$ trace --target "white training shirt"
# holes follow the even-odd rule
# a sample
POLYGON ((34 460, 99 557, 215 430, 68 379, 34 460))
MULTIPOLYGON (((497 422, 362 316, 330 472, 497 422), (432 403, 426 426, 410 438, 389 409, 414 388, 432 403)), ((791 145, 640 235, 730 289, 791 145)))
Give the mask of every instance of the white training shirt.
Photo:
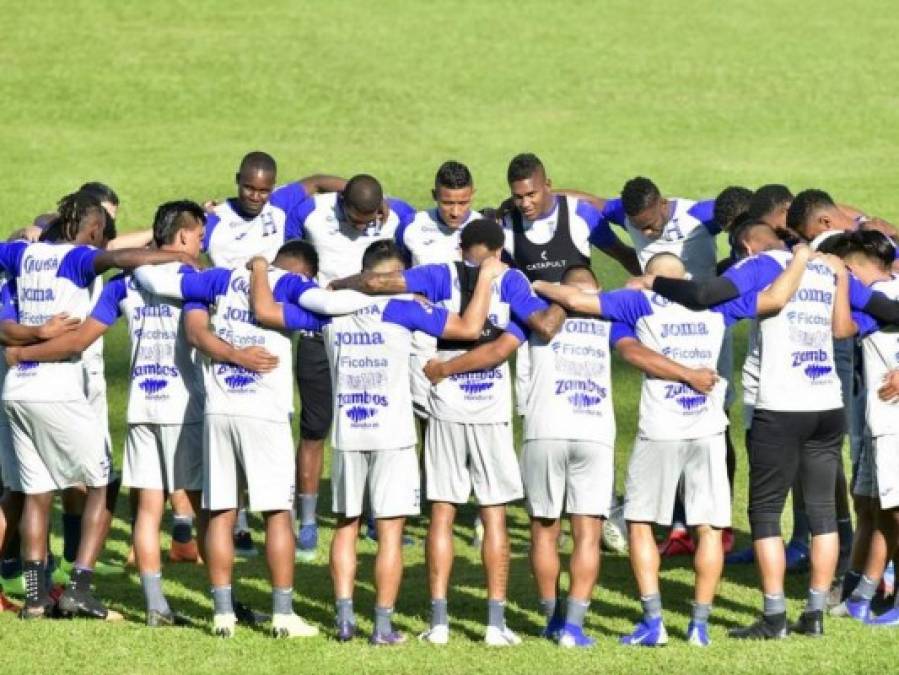
MULTIPOLYGON (((862 342, 866 391, 866 421, 872 437, 899 434, 899 405, 894 402, 881 401, 877 391, 883 384, 883 378, 888 372, 899 368, 899 333, 894 326, 881 326, 866 314, 854 312, 853 317, 859 327, 859 334, 863 337, 862 342)), ((882 293, 892 300, 899 300, 899 277, 894 275, 890 280, 876 282, 869 288, 882 293)))

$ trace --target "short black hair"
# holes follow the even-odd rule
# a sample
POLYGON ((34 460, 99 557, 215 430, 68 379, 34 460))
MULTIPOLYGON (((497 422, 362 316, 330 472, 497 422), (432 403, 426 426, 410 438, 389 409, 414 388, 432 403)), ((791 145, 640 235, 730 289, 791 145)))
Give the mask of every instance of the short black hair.
POLYGON ((280 247, 276 255, 276 258, 281 256, 296 259, 306 263, 309 268, 311 277, 318 276, 319 260, 318 254, 313 245, 306 241, 301 239, 294 239, 287 242, 280 247))
POLYGON ((583 263, 572 263, 566 267, 561 278, 561 282, 564 283, 568 281, 570 277, 579 272, 585 272, 589 274, 598 287, 599 283, 595 273, 590 265, 583 263))
POLYGON ((369 174, 359 174, 354 176, 347 182, 341 194, 345 205, 350 207, 361 213, 370 213, 376 211, 381 205, 383 201, 383 190, 378 180, 369 174))
POLYGON ((753 192, 744 186, 730 186, 722 190, 716 198, 714 203, 713 214, 714 221, 725 231, 729 231, 740 216, 748 211, 749 205, 753 196, 753 192))
POLYGON ((842 258, 849 253, 852 247, 848 233, 831 231, 830 235, 821 240, 816 249, 817 252, 836 255, 842 258))
POLYGON ((116 192, 109 186, 103 183, 94 181, 85 183, 79 188, 79 192, 84 192, 92 195, 100 202, 107 202, 117 206, 119 205, 119 198, 116 192))
POLYGON ((797 194, 791 203, 786 216, 786 225, 797 233, 804 234, 807 225, 813 214, 824 208, 832 208, 836 206, 834 201, 828 193, 819 189, 807 189, 797 194))
POLYGON ((268 173, 277 174, 277 165, 275 159, 270 155, 262 151, 254 151, 245 155, 241 161, 238 171, 238 176, 245 173, 268 173))
POLYGON ((763 219, 777 208, 787 206, 793 199, 793 195, 787 186, 780 184, 767 184, 758 188, 752 196, 748 210, 753 219, 763 219))
POLYGON ((75 239, 81 227, 89 216, 96 213, 104 219, 104 237, 108 231, 109 217, 106 211, 95 196, 87 192, 78 191, 64 196, 57 204, 57 217, 47 229, 41 234, 40 241, 57 242, 55 241, 69 242, 75 239))
POLYGON ((732 239, 734 247, 741 253, 744 251, 746 241, 753 230, 759 227, 767 228, 776 234, 775 229, 765 222, 759 220, 747 219, 734 228, 732 232, 732 239))
POLYGON ((621 197, 622 205, 627 216, 634 216, 638 214, 654 204, 661 196, 659 189, 649 178, 638 176, 627 181, 622 188, 621 197))
POLYGON ((390 239, 384 239, 373 242, 365 249, 362 259, 362 270, 371 270, 382 262, 389 260, 399 260, 405 268, 406 260, 402 252, 394 241, 390 239))
POLYGON ((823 250, 823 245, 828 244, 832 239, 845 238, 845 247, 842 253, 836 251, 837 255, 843 256, 855 253, 863 255, 875 261, 885 270, 890 270, 896 258, 896 245, 891 239, 881 232, 874 230, 859 230, 832 236, 825 240, 819 250, 823 250))
POLYGON ((539 158, 533 153, 521 153, 512 158, 507 170, 507 182, 510 184, 517 181, 529 179, 539 171, 545 175, 545 169, 543 164, 539 158))
POLYGON ((153 223, 153 238, 157 247, 173 243, 178 232, 185 227, 191 224, 185 216, 191 216, 202 224, 206 223, 206 215, 202 207, 195 202, 188 200, 178 200, 163 203, 156 210, 153 223))
POLYGON ((443 163, 439 168, 435 177, 435 189, 443 187, 449 189, 462 189, 473 185, 473 178, 467 166, 454 160, 450 160, 443 163))
POLYGON ((480 244, 485 246, 488 250, 493 251, 501 249, 504 245, 505 241, 505 237, 503 229, 496 221, 483 218, 479 218, 472 221, 465 226, 460 235, 460 247, 463 251, 468 250, 474 246, 480 244))

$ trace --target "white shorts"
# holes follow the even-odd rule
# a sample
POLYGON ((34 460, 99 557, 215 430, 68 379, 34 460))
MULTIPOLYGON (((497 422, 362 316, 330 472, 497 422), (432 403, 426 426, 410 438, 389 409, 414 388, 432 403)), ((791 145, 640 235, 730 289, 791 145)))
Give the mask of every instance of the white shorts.
POLYGON ((112 446, 109 423, 106 381, 102 366, 98 372, 85 364, 85 392, 88 403, 94 412, 95 416, 98 421, 107 446, 107 452, 112 453, 112 446))
POLYGON ((159 490, 164 490, 169 493, 180 489, 194 491, 202 490, 203 483, 203 422, 190 424, 155 424, 149 423, 129 425, 123 457, 123 485, 136 488, 159 490))
POLYGON ((483 424, 467 424, 443 421, 432 418, 428 424, 425 442, 424 461, 426 480, 426 495, 428 500, 458 504, 466 503, 473 490, 477 502, 483 506, 504 504, 520 499, 523 495, 522 479, 514 446, 511 423, 483 424))
POLYGON ((538 518, 558 519, 564 511, 569 514, 607 517, 613 499, 614 489, 614 448, 602 443, 574 440, 541 439, 525 441, 520 461, 521 470, 524 486, 526 508, 530 516, 538 518))
POLYGON ((431 385, 424 373, 424 367, 436 354, 436 339, 418 332, 413 335, 412 351, 410 358, 411 389, 414 414, 421 419, 429 419, 428 399, 431 385))
POLYGON ((626 481, 624 515, 625 520, 636 522, 653 522, 667 526, 671 524, 674 505, 681 477, 683 477, 686 520, 688 526, 709 525, 718 528, 729 527, 731 523, 731 498, 726 469, 726 446, 723 432, 709 437, 678 441, 659 441, 642 438, 637 439, 630 459, 626 481))
POLYGON ((876 482, 881 509, 893 509, 899 507, 899 435, 884 435, 874 439, 876 475, 876 482))
POLYGON ((2 487, 14 492, 22 492, 22 488, 19 468, 14 449, 10 428, 3 414, 3 423, 0 423, 0 478, 2 478, 2 487))
POLYGON ((4 405, 9 419, 11 435, 19 468, 22 491, 27 494, 40 494, 68 488, 80 484, 90 487, 105 487, 111 479, 111 459, 101 427, 87 401, 83 400, 55 402, 5 401, 4 405))
POLYGON ((365 494, 367 488, 371 514, 376 519, 420 515, 420 477, 417 453, 414 446, 402 449, 370 451, 346 451, 332 450, 332 511, 347 518, 356 518, 362 514, 365 494))
POLYGON ((514 385, 515 403, 515 411, 519 418, 527 414, 527 395, 530 382, 530 354, 529 345, 526 340, 518 348, 516 352, 515 365, 514 385))
POLYGON ((238 491, 245 486, 249 499, 249 510, 259 512, 292 510, 294 501, 295 483, 294 447, 289 421, 277 422, 249 417, 239 417, 217 414, 206 414, 203 432, 203 508, 215 511, 238 508, 238 491))

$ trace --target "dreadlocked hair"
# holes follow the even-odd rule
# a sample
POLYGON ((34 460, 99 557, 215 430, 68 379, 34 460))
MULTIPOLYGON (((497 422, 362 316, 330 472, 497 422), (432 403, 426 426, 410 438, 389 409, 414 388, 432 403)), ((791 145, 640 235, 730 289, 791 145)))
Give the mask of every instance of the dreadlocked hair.
POLYGON ((58 203, 57 208, 58 218, 53 225, 58 229, 60 241, 74 241, 81 227, 87 218, 94 213, 98 213, 105 218, 105 211, 96 197, 83 191, 78 191, 65 196, 58 203))

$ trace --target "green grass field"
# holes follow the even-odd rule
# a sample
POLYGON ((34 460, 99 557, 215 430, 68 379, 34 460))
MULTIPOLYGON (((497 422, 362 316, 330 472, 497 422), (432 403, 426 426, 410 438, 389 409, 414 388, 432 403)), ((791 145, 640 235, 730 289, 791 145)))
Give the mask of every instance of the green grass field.
MULTIPOLYGON (((21 226, 85 180, 102 180, 116 187, 123 202, 119 222, 127 229, 148 225, 156 205, 165 199, 227 197, 238 160, 248 149, 266 149, 280 161, 282 181, 321 171, 345 175, 366 171, 379 176, 389 192, 424 208, 435 168, 448 157, 467 162, 476 176, 479 206, 494 204, 505 195, 505 166, 512 155, 529 149, 542 157, 555 183, 613 196, 627 178, 639 173, 653 177, 668 195, 711 197, 728 184, 786 183, 796 190, 812 186, 897 222, 895 157, 899 154, 899 52, 895 40, 899 17, 894 2, 663 2, 460 1, 445 5, 407 1, 269 2, 93 0, 0 2, 4 38, 0 43, 0 234, 21 226)), ((746 645, 727 641, 725 629, 749 621, 761 603, 753 569, 727 569, 713 619, 713 646, 700 654, 683 644, 693 575, 685 559, 664 567, 663 592, 672 645, 662 650, 626 651, 614 643, 640 613, 627 559, 608 555, 586 629, 600 638, 592 652, 566 653, 535 637, 540 625, 528 564, 526 517, 515 507, 512 520, 514 560, 508 610, 511 627, 529 637, 519 650, 491 651, 477 643, 486 613, 479 556, 468 546, 470 515, 458 526, 458 558, 450 600, 454 641, 444 650, 415 644, 384 651, 322 639, 281 643, 247 629, 227 644, 209 637, 210 600, 203 570, 182 566, 166 569, 166 590, 175 607, 197 618, 199 628, 154 632, 143 629, 143 600, 135 573, 99 579, 99 593, 130 619, 123 626, 74 621, 27 624, 0 615, 0 672, 503 672, 562 671, 873 672, 895 664, 895 635, 832 619, 825 640, 746 645)), ((428 606, 422 541, 426 520, 410 526, 418 544, 408 551, 406 577, 397 610, 399 626, 411 634, 423 629, 428 606)), ((330 627, 332 598, 326 559, 328 516, 319 561, 296 566, 296 608, 323 627, 330 627)), ((127 339, 119 326, 107 342, 110 415, 117 449, 123 440, 127 339)), ((619 486, 634 431, 639 379, 622 366, 616 376, 619 486)), ((262 608, 269 604, 264 564, 239 562, 234 577, 242 596, 262 608)), ((370 628, 372 544, 363 542, 356 605, 364 630, 370 628)), ((122 500, 105 558, 121 562, 127 550, 126 499, 122 500)), ((746 544, 745 469, 741 443, 734 518, 740 545, 746 544)), ((601 256, 594 261, 605 286, 616 286, 624 275, 601 256)), ((806 580, 789 578, 790 615, 799 610, 806 580)), ((735 439, 742 439, 740 412, 734 411, 735 439)))

